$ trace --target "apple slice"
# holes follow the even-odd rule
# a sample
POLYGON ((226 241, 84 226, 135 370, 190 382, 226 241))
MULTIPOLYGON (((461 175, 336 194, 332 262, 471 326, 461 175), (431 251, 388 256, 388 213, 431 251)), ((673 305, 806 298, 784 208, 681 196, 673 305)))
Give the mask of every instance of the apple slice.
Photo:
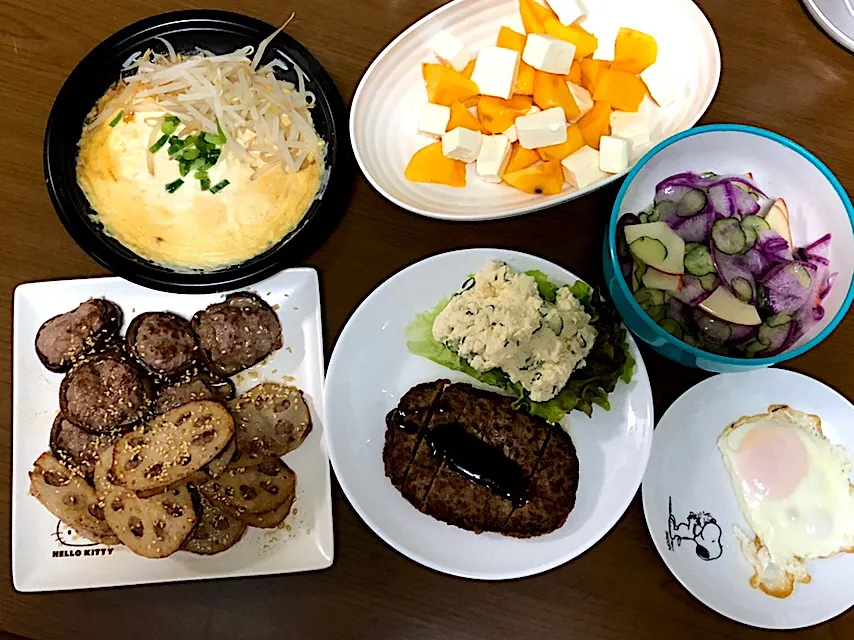
POLYGON ((677 292, 681 290, 682 286, 682 276, 678 275, 665 273, 653 268, 649 268, 643 275, 641 279, 644 286, 648 288, 658 289, 666 291, 673 291, 677 292))
POLYGON ((633 255, 653 268, 668 274, 682 275, 684 271, 684 264, 685 244, 682 238, 663 221, 625 226, 626 240, 633 255))
POLYGON ((740 325, 753 326, 761 325, 762 321, 755 307, 740 300, 736 297, 725 287, 719 286, 708 298, 699 304, 700 308, 709 314, 727 322, 740 325))
POLYGON ((791 251, 793 244, 789 221, 789 215, 787 205, 782 198, 776 200, 771 207, 765 217, 765 221, 769 225, 770 229, 776 232, 786 240, 791 251))

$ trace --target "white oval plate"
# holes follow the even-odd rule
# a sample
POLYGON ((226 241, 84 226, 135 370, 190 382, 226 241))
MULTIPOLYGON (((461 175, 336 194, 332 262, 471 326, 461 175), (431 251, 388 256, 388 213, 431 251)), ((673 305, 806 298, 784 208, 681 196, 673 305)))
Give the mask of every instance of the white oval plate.
POLYGON ((796 584, 793 594, 785 599, 777 599, 751 587, 752 567, 742 555, 731 527, 736 524, 749 534, 751 530, 741 513, 727 472, 716 444, 717 439, 726 426, 741 417, 766 412, 771 404, 787 404, 794 409, 820 416, 824 433, 830 441, 854 452, 854 407, 843 397, 822 383, 797 373, 779 369, 765 369, 746 373, 718 375, 701 382, 682 395, 663 415, 656 428, 653 448, 643 486, 643 503, 647 524, 655 546, 668 568, 689 592, 706 605, 725 616, 748 625, 771 629, 793 629, 817 624, 838 615, 854 605, 854 553, 807 562, 812 579, 810 584, 796 584), (713 526, 701 535, 702 544, 711 557, 721 552, 717 559, 705 561, 698 556, 696 541, 684 540, 670 551, 667 541, 670 500, 676 525, 688 523, 689 512, 705 512, 714 518, 720 530, 720 548, 714 543, 718 530, 713 526))
POLYGON ((601 539, 621 517, 637 491, 652 444, 653 409, 649 379, 638 349, 630 336, 631 352, 638 364, 630 385, 620 382, 610 397, 611 412, 595 407, 592 420, 577 412, 572 414, 570 431, 580 459, 580 480, 577 502, 564 527, 550 534, 525 541, 492 533, 476 534, 438 521, 414 509, 386 479, 382 457, 386 414, 397 405, 402 395, 415 384, 444 377, 474 383, 471 379, 407 352, 405 328, 417 313, 432 309, 439 300, 454 292, 466 278, 492 259, 502 260, 517 270, 540 269, 556 282, 573 283, 578 279, 566 270, 540 258, 516 252, 493 249, 471 249, 438 255, 406 268, 378 287, 352 315, 336 344, 328 369, 325 400, 327 438, 332 464, 343 491, 363 520, 387 543, 416 562, 445 573, 469 578, 493 580, 523 577, 545 571, 573 559, 601 539))
MULTIPOLYGON (((421 74, 421 62, 434 60, 429 43, 443 29, 459 37, 475 53, 485 45, 494 45, 502 24, 523 32, 517 0, 454 0, 409 27, 378 56, 360 82, 351 106, 350 134, 357 161, 368 180, 383 196, 405 209, 429 217, 460 221, 476 221, 502 218, 533 212, 578 198, 625 175, 617 174, 579 191, 565 185, 563 193, 552 196, 529 195, 508 186, 485 183, 476 174, 472 164, 468 170, 468 186, 463 189, 409 182, 403 172, 414 152, 434 140, 418 134, 417 123, 420 106, 426 102, 426 90, 421 74)), ((632 27, 654 35, 659 45, 659 61, 669 69, 677 84, 680 98, 667 109, 660 109, 647 98, 641 109, 650 114, 652 141, 633 152, 632 165, 657 142, 694 125, 707 109, 718 87, 721 67, 719 45, 707 19, 694 3, 683 0, 584 0, 590 14, 581 23, 600 39, 595 58, 612 59, 615 36, 620 27, 632 27)))

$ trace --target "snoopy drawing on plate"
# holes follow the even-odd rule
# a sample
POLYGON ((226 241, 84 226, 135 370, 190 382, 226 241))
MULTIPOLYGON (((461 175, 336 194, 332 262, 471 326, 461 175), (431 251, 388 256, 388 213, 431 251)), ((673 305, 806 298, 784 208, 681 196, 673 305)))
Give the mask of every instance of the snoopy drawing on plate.
POLYGON ((703 560, 708 561, 715 560, 721 556, 723 550, 721 542, 722 531, 715 518, 705 512, 689 512, 686 522, 678 523, 672 511, 672 496, 669 503, 668 529, 666 533, 666 540, 669 551, 674 551, 676 547, 682 548, 683 543, 694 545, 695 554, 703 560))

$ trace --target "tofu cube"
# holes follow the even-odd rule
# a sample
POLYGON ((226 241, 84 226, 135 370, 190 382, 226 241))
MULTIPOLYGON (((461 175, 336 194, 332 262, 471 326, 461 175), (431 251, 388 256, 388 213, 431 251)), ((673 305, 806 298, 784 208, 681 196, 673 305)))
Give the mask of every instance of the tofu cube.
POLYGON ((447 32, 442 31, 432 40, 431 45, 433 52, 440 61, 452 67, 458 71, 462 71, 470 62, 473 58, 471 51, 456 37, 447 32))
POLYGON ((509 128, 502 133, 508 139, 510 143, 514 143, 518 141, 518 135, 515 123, 509 127, 509 128))
POLYGON ((501 183, 501 177, 509 161, 511 149, 511 142, 506 136, 499 134, 500 135, 484 136, 482 145, 476 161, 476 170, 478 174, 483 180, 493 183, 501 183))
POLYGON ((565 75, 569 72, 575 53, 576 45, 545 34, 528 34, 522 56, 522 60, 536 69, 548 73, 565 75))
POLYGON ((482 146, 484 136, 479 132, 473 131, 462 127, 458 127, 442 136, 442 147, 443 155, 447 157, 469 163, 474 162, 477 158, 482 146))
POLYGON ((554 107, 535 113, 517 117, 515 123, 520 145, 528 150, 563 143, 567 138, 567 131, 565 113, 561 107, 554 107))
POLYGON ((632 142, 633 147, 637 147, 649 143, 651 137, 648 120, 644 116, 639 113, 633 113, 627 112, 613 111, 610 118, 611 134, 618 137, 626 139, 632 142))
POLYGON ((601 136, 600 141, 599 168, 603 171, 614 174, 624 171, 628 168, 629 160, 632 144, 629 140, 619 137, 611 135, 612 136, 601 136))
POLYGON ((601 171, 599 167, 599 152, 591 147, 585 146, 572 154, 563 160, 562 164, 565 180, 577 189, 582 189, 607 177, 607 174, 601 171))
POLYGON ((581 0, 546 0, 549 6, 557 16, 560 22, 566 25, 571 25, 582 17, 587 15, 586 9, 581 0))
POLYGON ((588 90, 581 86, 571 82, 567 82, 568 88, 580 111, 579 115, 571 119, 570 122, 574 123, 578 121, 588 112, 592 109, 594 102, 590 93, 588 90))
POLYGON ((479 52, 471 79, 478 87, 481 94, 507 99, 511 97, 516 82, 520 61, 519 52, 494 46, 488 46, 482 48, 479 52))
POLYGON ((418 126, 419 132, 436 137, 440 137, 445 134, 450 118, 450 107, 428 103, 421 106, 419 115, 418 126))
POLYGON ((540 112, 541 110, 537 105, 533 104, 532 105, 526 113, 525 115, 531 115, 540 112))
POLYGON ((665 68, 659 64, 654 64, 642 72, 640 76, 646 85, 651 96, 660 107, 665 108, 669 106, 675 102, 677 98, 677 90, 673 79, 665 68))

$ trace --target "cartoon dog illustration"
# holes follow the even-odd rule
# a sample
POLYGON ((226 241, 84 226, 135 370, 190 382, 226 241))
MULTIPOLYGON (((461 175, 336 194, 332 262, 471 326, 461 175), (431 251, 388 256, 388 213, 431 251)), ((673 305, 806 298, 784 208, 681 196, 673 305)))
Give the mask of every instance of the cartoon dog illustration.
POLYGON ((721 556, 723 549, 721 543, 722 530, 713 516, 705 512, 689 512, 686 522, 677 523, 672 511, 672 496, 669 503, 668 529, 666 533, 666 540, 669 551, 675 551, 674 546, 681 548, 683 542, 694 543, 696 555, 705 561, 715 560, 721 556))

